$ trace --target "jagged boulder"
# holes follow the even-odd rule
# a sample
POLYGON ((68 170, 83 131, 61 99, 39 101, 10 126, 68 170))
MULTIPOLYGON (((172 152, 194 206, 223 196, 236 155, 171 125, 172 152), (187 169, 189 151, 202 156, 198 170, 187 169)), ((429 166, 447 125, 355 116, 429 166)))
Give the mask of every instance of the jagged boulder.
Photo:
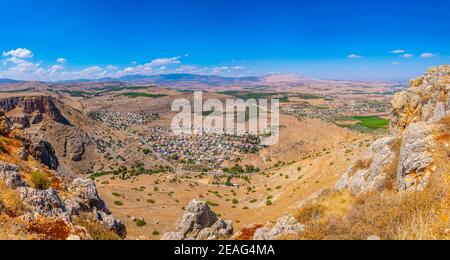
POLYGON ((233 223, 231 220, 227 220, 219 219, 214 225, 208 228, 206 228, 200 231, 197 237, 197 240, 216 240, 222 238, 228 238, 232 236, 233 234, 233 223))
POLYGON ((395 151, 392 151, 392 147, 396 141, 396 137, 387 137, 376 140, 373 144, 366 155, 362 158, 353 163, 340 179, 335 188, 338 190, 343 190, 348 188, 353 194, 357 194, 381 188, 385 182, 386 178, 385 169, 389 164, 393 163, 395 156, 395 151))
POLYGON ((79 161, 83 160, 83 157, 85 153, 86 145, 88 142, 89 144, 89 139, 86 133, 79 131, 78 131, 72 136, 67 138, 65 142, 65 154, 70 160, 75 161, 79 161))
POLYGON ((196 237, 201 230, 205 228, 210 227, 218 221, 218 219, 216 215, 205 202, 199 201, 194 199, 189 205, 184 214, 182 219, 177 228, 179 232, 181 232, 185 237, 187 236, 196 237))
POLYGON ((108 228, 116 233, 121 237, 125 237, 127 233, 126 228, 123 222, 112 215, 103 211, 94 211, 97 220, 105 224, 108 228))
POLYGON ((277 220, 276 224, 273 226, 269 224, 261 228, 257 229, 253 237, 253 240, 278 240, 284 238, 289 238, 290 235, 295 235, 305 231, 306 228, 305 225, 299 223, 294 217, 290 216, 286 216, 277 220))
POLYGON ((161 240, 172 241, 178 241, 183 240, 185 239, 184 235, 180 232, 168 232, 164 234, 163 234, 161 238, 161 240))
POLYGON ((17 189, 17 190, 23 203, 30 213, 37 214, 48 217, 66 217, 64 213, 65 211, 63 206, 58 195, 57 191, 53 189, 43 190, 39 190, 27 187, 21 187, 17 189))
POLYGON ((430 152, 434 143, 432 135, 433 127, 425 122, 421 122, 410 125, 406 129, 403 136, 397 175, 399 190, 420 189, 424 188, 431 173, 427 169, 433 162, 433 158, 431 152, 430 152))
POLYGON ((189 205, 185 212, 181 221, 177 227, 178 232, 169 232, 164 234, 161 239, 164 240, 191 240, 195 239, 202 240, 212 240, 221 238, 225 239, 230 237, 233 233, 233 226, 232 221, 221 219, 219 220, 216 215, 204 201, 193 200, 189 205))
POLYGON ((19 170, 18 166, 4 162, 0 162, 0 180, 4 181, 6 185, 12 188, 22 187, 26 186, 25 182, 19 172, 19 170))
POLYGON ((98 194, 96 186, 94 181, 90 179, 88 179, 76 178, 69 187, 68 190, 78 199, 80 203, 90 207, 95 207, 100 208, 104 206, 104 205, 98 194))

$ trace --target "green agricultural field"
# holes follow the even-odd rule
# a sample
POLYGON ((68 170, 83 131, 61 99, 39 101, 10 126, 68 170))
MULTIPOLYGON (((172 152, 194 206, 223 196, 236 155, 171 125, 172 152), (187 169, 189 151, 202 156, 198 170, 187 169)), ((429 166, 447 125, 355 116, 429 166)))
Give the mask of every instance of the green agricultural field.
POLYGON ((165 97, 168 95, 162 94, 151 94, 147 93, 131 92, 127 92, 129 93, 125 93, 121 95, 131 98, 145 97, 150 98, 158 98, 165 97))
POLYGON ((375 116, 355 116, 357 117, 352 117, 352 119, 359 121, 357 124, 358 125, 366 127, 374 130, 382 128, 387 128, 389 125, 390 120, 385 119, 375 116))
POLYGON ((390 121, 376 116, 355 116, 353 117, 347 117, 339 118, 335 119, 336 124, 340 127, 347 128, 357 132, 367 133, 374 134, 379 134, 386 133, 388 129, 390 121), (338 122, 341 121, 354 121, 356 124, 343 124, 338 122))

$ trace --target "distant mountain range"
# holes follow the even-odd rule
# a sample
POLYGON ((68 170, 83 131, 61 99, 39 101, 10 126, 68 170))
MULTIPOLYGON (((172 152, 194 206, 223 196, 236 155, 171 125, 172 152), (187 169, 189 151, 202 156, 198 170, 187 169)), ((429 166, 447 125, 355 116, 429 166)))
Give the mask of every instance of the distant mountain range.
MULTIPOLYGON (((215 75, 178 74, 162 74, 158 75, 129 75, 117 78, 111 78, 111 77, 95 79, 81 79, 61 81, 56 83, 106 83, 143 84, 152 84, 169 87, 193 88, 198 87, 212 87, 235 86, 301 86, 305 84, 311 84, 337 82, 341 84, 347 83, 351 84, 356 82, 350 81, 346 81, 324 80, 308 78, 297 75, 285 74, 270 74, 261 76, 241 77, 226 77, 215 75)), ((24 81, 9 79, 0 79, 0 84, 5 84, 24 83, 28 81, 24 81)))
POLYGON ((19 83, 24 81, 10 79, 2 78, 0 78, 0 84, 4 84, 19 83))
POLYGON ((257 77, 225 77, 214 75, 206 75, 184 74, 163 74, 159 75, 130 75, 118 78, 110 78, 88 79, 83 79, 66 81, 62 81, 62 83, 79 82, 119 82, 139 84, 146 84, 171 85, 175 84, 180 85, 197 85, 218 86, 238 84, 249 83, 256 83, 261 82, 261 78, 257 77))

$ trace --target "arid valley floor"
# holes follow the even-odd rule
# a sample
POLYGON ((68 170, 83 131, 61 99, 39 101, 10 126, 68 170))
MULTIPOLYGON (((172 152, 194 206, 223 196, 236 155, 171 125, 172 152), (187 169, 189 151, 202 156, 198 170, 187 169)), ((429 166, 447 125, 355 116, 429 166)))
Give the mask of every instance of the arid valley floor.
MULTIPOLYGON (((136 82, 128 83, 115 82, 46 84, 38 82, 27 83, 1 84, 0 105, 21 135, 39 135, 49 141, 54 148, 59 163, 53 167, 66 183, 80 176, 91 177, 95 180, 100 196, 114 215, 126 224, 128 239, 159 239, 162 234, 175 229, 187 205, 194 199, 206 201, 220 217, 233 220, 236 231, 255 223, 263 224, 294 212, 302 205, 325 189, 333 187, 350 164, 359 155, 364 153, 376 138, 385 134, 388 128, 389 102, 393 93, 402 88, 394 83, 303 80, 296 82, 284 82, 286 76, 274 75, 263 79, 264 83, 248 86, 230 85, 219 87, 213 87, 191 82, 181 83, 182 89, 172 83, 168 86, 136 82), (175 113, 170 106, 173 100, 181 98, 192 99, 192 92, 185 91, 190 83, 189 89, 200 89, 204 91, 204 98, 216 98, 220 99, 265 97, 282 99, 280 126, 281 131, 280 140, 276 145, 251 151, 239 147, 241 140, 230 140, 232 155, 217 155, 209 160, 183 161, 184 154, 176 154, 157 149, 165 145, 150 137, 163 136, 176 146, 178 141, 169 135, 170 122, 175 113), (365 125, 358 116, 368 119, 382 120, 380 125, 365 125), (223 168, 231 168, 238 164, 246 173, 223 172, 223 168), (9 111, 9 103, 13 103, 17 106, 9 111), (137 225, 135 220, 141 220, 146 224, 137 225), (254 169, 246 171, 245 166, 250 166, 254 169), (35 119, 42 116, 42 120, 35 119)), ((203 149, 199 153, 209 154, 214 145, 209 145, 210 141, 222 140, 224 136, 212 136, 203 141, 208 145, 200 147, 193 145, 190 149, 203 149)), ((181 146, 192 141, 192 137, 186 137, 181 146)))

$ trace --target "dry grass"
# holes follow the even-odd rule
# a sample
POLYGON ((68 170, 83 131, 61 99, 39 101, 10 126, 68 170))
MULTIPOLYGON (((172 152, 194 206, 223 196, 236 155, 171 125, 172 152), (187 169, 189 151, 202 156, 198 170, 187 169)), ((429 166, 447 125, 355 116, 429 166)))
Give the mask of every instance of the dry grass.
POLYGON ((349 175, 349 177, 351 177, 355 175, 358 171, 368 169, 372 163, 374 161, 371 159, 364 160, 360 159, 361 160, 356 161, 355 165, 353 166, 352 171, 349 175))
POLYGON ((304 220, 308 227, 306 232, 298 235, 297 239, 320 240, 366 240, 370 235, 375 235, 387 240, 423 240, 448 239, 448 235, 444 233, 448 224, 449 200, 448 183, 444 182, 442 174, 437 173, 423 192, 415 192, 400 194, 393 191, 387 191, 383 193, 376 192, 359 196, 349 210, 342 216, 335 216, 331 215, 319 218, 304 218, 305 212, 313 215, 320 211, 322 215, 326 210, 322 204, 312 206, 308 206, 299 214, 300 220, 304 220))
POLYGON ((31 234, 35 239, 40 240, 66 240, 70 233, 70 228, 67 223, 62 220, 55 219, 49 218, 39 217, 33 222, 27 223, 27 232, 31 234))
POLYGON ((1 136, 0 139, 0 152, 3 153, 7 153, 11 152, 9 150, 9 146, 10 140, 8 138, 1 136))
POLYGON ((85 228, 93 240, 119 240, 121 239, 116 233, 112 231, 107 227, 99 222, 86 220, 86 219, 78 217, 74 219, 74 224, 85 228))
POLYGON ((14 216, 19 215, 23 208, 22 202, 20 198, 20 195, 14 190, 8 187, 4 182, 0 180, 0 202, 5 208, 6 213, 9 215, 14 216))
POLYGON ((394 154, 395 156, 390 164, 385 167, 384 171, 386 174, 386 180, 384 186, 384 188, 391 191, 396 190, 397 186, 397 175, 399 162, 400 158, 400 154, 402 139, 398 138, 391 146, 391 150, 394 154))
POLYGON ((234 239, 236 240, 245 241, 252 240, 255 233, 258 229, 264 227, 264 225, 259 224, 248 227, 244 227, 240 232, 234 239))

